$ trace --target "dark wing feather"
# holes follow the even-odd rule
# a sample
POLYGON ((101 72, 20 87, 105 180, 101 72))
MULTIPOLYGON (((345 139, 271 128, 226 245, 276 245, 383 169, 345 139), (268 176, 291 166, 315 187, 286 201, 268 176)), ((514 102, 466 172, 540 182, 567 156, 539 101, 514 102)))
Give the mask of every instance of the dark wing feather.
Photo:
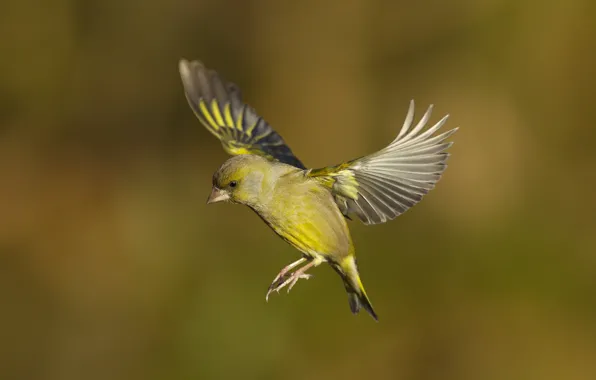
POLYGON ((253 108, 243 102, 240 91, 236 85, 224 81, 216 71, 206 69, 202 62, 181 60, 179 64, 179 69, 187 100, 194 113, 205 127, 220 140, 225 150, 231 155, 248 154, 254 154, 262 156, 304 169, 304 165, 295 156, 279 134, 275 132, 265 120, 257 114, 253 108))

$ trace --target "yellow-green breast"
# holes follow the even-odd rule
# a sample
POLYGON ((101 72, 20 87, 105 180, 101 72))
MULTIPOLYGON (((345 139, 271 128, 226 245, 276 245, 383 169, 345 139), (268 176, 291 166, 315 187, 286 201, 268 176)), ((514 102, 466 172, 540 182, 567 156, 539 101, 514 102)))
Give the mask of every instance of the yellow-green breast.
POLYGON ((274 188, 263 201, 267 206, 267 212, 258 212, 272 228, 279 235, 306 255, 313 257, 323 255, 326 260, 336 261, 353 253, 353 247, 347 224, 344 217, 339 210, 330 192, 315 181, 306 177, 301 172, 297 171, 281 177, 277 180, 274 188))

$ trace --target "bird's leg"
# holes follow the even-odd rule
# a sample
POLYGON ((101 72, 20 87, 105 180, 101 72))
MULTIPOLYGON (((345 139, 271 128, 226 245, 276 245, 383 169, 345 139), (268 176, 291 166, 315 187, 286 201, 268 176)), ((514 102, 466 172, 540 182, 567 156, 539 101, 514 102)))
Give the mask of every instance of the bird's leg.
POLYGON ((301 264, 307 260, 306 258, 302 257, 302 258, 284 267, 275 278, 269 287, 268 290, 266 297, 266 301, 268 298, 269 294, 285 281, 284 277, 286 276, 288 272, 297 266, 301 264))
POLYGON ((312 275, 304 273, 313 266, 317 266, 325 260, 318 258, 314 258, 308 263, 302 267, 291 274, 290 277, 278 286, 273 289, 278 292, 287 285, 288 287, 288 292, 291 290, 298 280, 302 278, 307 280, 312 275))
POLYGON ((284 267, 275 278, 269 288, 273 288, 276 284, 281 283, 281 282, 288 272, 305 261, 307 260, 304 257, 284 267))
POLYGON ((317 260, 313 260, 294 272, 289 278, 276 289, 279 293, 279 289, 283 288, 284 286, 288 285, 288 289, 287 292, 289 292, 300 278, 308 279, 312 275, 304 273, 309 269, 314 266, 318 265, 317 260))

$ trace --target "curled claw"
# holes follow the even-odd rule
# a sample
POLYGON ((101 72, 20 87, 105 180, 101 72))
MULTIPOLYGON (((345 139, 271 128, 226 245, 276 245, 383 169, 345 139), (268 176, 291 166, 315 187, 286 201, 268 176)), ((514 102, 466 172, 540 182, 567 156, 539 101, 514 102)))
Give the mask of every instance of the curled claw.
POLYGON ((269 294, 273 291, 279 292, 284 287, 288 286, 288 293, 294 286, 299 279, 309 279, 312 275, 305 273, 308 269, 319 264, 322 261, 316 260, 311 261, 299 269, 292 273, 288 274, 289 270, 307 260, 303 258, 293 263, 282 269, 282 270, 276 277, 272 283, 269 287, 266 296, 266 301, 268 301, 269 294))
POLYGON ((308 280, 313 275, 304 273, 294 277, 288 280, 289 284, 287 291, 287 293, 289 293, 291 289, 292 289, 299 279, 304 279, 308 280))

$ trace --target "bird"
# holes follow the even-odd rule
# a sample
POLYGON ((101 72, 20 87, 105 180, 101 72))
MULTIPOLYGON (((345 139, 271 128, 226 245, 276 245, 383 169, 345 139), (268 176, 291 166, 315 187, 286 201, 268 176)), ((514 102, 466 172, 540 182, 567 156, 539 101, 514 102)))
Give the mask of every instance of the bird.
POLYGON ((377 322, 378 317, 366 292, 359 274, 354 247, 347 221, 357 218, 366 225, 380 224, 394 219, 419 202, 438 182, 447 166, 446 162, 450 154, 446 150, 454 143, 446 141, 458 128, 435 134, 446 122, 449 116, 445 116, 432 126, 426 128, 434 106, 430 105, 419 122, 413 125, 415 101, 410 102, 405 120, 396 138, 380 151, 330 167, 308 168, 297 158, 281 136, 249 104, 244 102, 239 87, 223 78, 217 71, 207 68, 201 61, 180 59, 179 72, 188 104, 202 125, 220 141, 225 151, 231 155, 215 172, 212 179, 212 188, 207 203, 228 202, 248 206, 278 235, 301 253, 300 258, 281 269, 268 288, 266 297, 287 287, 288 293, 299 280, 311 278, 310 269, 326 262, 340 275, 347 293, 351 312, 356 315, 362 308, 377 322))

